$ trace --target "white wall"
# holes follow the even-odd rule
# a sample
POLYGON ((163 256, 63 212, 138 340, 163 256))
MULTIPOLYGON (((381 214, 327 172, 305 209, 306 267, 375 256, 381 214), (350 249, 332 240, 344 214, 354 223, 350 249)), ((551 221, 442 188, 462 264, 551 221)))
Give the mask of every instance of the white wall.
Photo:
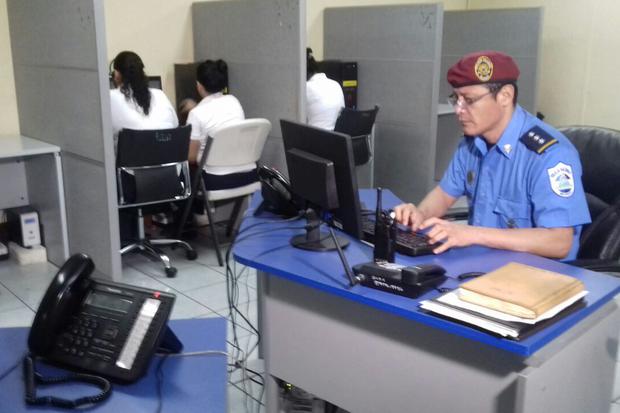
MULTIPOLYGON (((555 125, 588 124, 620 129, 620 100, 617 96, 615 85, 620 61, 620 25, 616 24, 620 12, 620 0, 443 0, 444 10, 519 7, 544 7, 541 70, 539 88, 539 109, 547 116, 546 120, 555 125)), ((109 61, 121 50, 134 50, 144 58, 147 73, 162 76, 165 92, 174 101, 173 64, 193 61, 193 49, 191 11, 192 0, 105 0, 107 40, 109 61)), ((0 135, 19 132, 6 8, 6 0, 0 0, 0 125, 0 135)), ((357 5, 378 5, 428 2, 417 0, 309 0, 307 15, 308 45, 312 47, 319 60, 323 54, 323 10, 327 7, 341 7, 357 5)))
POLYGON ((112 60, 120 51, 129 50, 136 52, 143 60, 148 75, 158 75, 162 77, 164 91, 173 103, 175 101, 174 88, 174 64, 193 62, 193 47, 191 5, 196 0, 104 0, 106 25, 108 61, 112 60))
POLYGON ((6 0, 0 0, 0 135, 17 134, 19 130, 15 89, 9 32, 6 0))
POLYGON ((539 110, 547 116, 546 120, 553 125, 586 124, 620 129, 620 101, 616 92, 617 77, 620 64, 620 26, 617 21, 620 14, 620 1, 616 0, 470 0, 469 8, 544 7, 540 81, 538 93, 539 110))

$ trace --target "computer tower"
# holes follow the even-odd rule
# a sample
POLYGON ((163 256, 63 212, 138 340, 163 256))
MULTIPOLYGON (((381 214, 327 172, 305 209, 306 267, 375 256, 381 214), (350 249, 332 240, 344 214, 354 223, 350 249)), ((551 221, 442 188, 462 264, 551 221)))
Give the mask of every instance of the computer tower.
POLYGON ((194 62, 196 63, 174 64, 174 74, 176 98, 176 108, 178 108, 180 102, 184 99, 189 98, 194 99, 197 103, 201 100, 196 88, 196 69, 200 62, 194 62))
POLYGON ((345 62, 338 60, 326 60, 319 62, 319 70, 327 75, 327 77, 338 82, 342 86, 345 102, 345 107, 355 109, 357 108, 357 97, 358 79, 357 62, 345 62))

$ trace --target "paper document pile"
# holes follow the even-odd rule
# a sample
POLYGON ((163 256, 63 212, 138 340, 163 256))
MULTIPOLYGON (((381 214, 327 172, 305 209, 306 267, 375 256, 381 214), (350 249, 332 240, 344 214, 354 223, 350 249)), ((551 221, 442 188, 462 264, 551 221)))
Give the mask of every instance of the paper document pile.
POLYGON ((446 293, 435 299, 423 301, 420 305, 422 309, 475 326, 505 337, 519 339, 580 308, 583 304, 582 298, 587 294, 582 282, 572 277, 516 263, 510 263, 492 272, 461 285, 459 289, 446 293))

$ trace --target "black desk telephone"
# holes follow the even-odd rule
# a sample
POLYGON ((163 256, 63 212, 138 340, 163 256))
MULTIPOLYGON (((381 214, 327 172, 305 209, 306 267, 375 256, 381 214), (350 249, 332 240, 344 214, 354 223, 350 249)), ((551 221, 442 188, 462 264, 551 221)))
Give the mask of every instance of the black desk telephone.
POLYGON ((67 261, 58 272, 45 294, 35 317, 28 339, 28 346, 32 354, 60 366, 101 376, 119 382, 133 382, 145 374, 150 360, 162 341, 166 341, 170 352, 179 352, 182 346, 166 325, 175 299, 173 294, 91 278, 94 265, 91 259, 84 254, 76 254, 67 261))

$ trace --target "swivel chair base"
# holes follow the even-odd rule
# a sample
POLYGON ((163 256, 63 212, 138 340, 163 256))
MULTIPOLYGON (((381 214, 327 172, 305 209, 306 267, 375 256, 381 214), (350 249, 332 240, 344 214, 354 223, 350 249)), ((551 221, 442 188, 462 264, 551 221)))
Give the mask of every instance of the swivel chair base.
POLYGON ((122 256, 128 253, 136 250, 151 259, 155 260, 159 260, 163 263, 165 272, 167 277, 172 278, 176 276, 177 270, 175 267, 171 266, 169 257, 157 247, 157 245, 174 247, 179 246, 183 247, 186 252, 186 258, 189 260, 195 260, 197 257, 197 253, 187 242, 176 239, 146 239, 144 229, 144 220, 141 208, 138 208, 138 240, 121 248, 120 252, 122 256))

